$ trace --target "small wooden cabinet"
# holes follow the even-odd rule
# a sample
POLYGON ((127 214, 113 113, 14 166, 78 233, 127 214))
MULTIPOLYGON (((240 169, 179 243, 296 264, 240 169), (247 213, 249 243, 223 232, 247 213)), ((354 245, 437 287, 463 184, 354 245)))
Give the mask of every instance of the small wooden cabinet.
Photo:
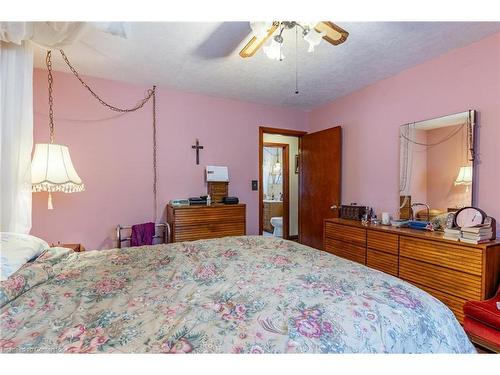
POLYGON ((331 253, 398 277, 415 285, 442 301, 453 311, 459 321, 463 322, 463 304, 468 300, 483 300, 493 296, 500 280, 500 241, 493 241, 485 244, 473 245, 443 239, 442 233, 420 231, 404 228, 397 228, 378 225, 363 226, 360 222, 340 219, 326 219, 324 226, 324 250, 331 253))
POLYGON ((231 205, 219 204, 213 204, 209 206, 203 205, 181 206, 173 206, 169 204, 167 207, 167 221, 171 228, 171 242, 177 242, 231 236, 246 235, 246 208, 245 204, 235 204, 231 205))
POLYGON ((210 181, 208 182, 207 183, 207 193, 211 198, 212 203, 222 203, 224 198, 228 196, 228 182, 210 181))

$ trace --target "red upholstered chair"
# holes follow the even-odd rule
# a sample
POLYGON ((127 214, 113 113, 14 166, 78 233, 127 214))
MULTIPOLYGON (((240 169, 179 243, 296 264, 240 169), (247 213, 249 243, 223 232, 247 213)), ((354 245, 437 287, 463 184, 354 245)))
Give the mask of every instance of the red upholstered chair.
POLYGON ((499 287, 496 294, 493 298, 483 301, 469 301, 465 303, 463 309, 465 315, 463 325, 464 329, 469 336, 472 342, 492 351, 500 354, 500 310, 497 306, 497 303, 500 303, 500 287, 499 287))

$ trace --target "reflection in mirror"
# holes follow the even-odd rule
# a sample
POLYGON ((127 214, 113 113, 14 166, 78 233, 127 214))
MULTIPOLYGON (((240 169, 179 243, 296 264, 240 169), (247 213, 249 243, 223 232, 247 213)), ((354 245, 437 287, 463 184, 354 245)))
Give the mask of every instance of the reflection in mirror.
POLYGON ((400 129, 400 219, 413 219, 430 221, 439 215, 455 211, 463 207, 472 205, 473 194, 474 140, 474 133, 475 111, 464 112, 438 118, 403 125, 400 129))
POLYGON ((263 147, 263 196, 264 200, 282 201, 283 195, 282 161, 283 157, 282 152, 283 152, 281 147, 263 147))
POLYGON ((263 180, 262 184, 263 190, 263 206, 262 227, 264 236, 268 236, 283 237, 284 201, 283 203, 285 185, 284 180, 285 169, 289 164, 285 165, 284 150, 288 150, 288 148, 284 148, 282 144, 264 143, 263 152, 262 176, 263 180))

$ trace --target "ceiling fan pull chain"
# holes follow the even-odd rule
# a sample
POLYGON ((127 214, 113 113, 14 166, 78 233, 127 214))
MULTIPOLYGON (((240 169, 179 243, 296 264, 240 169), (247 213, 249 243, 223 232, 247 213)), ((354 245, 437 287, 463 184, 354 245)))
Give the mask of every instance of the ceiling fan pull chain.
POLYGON ((296 26, 295 31, 296 31, 295 40, 295 45, 296 49, 295 54, 295 94, 299 94, 298 83, 298 29, 296 26))

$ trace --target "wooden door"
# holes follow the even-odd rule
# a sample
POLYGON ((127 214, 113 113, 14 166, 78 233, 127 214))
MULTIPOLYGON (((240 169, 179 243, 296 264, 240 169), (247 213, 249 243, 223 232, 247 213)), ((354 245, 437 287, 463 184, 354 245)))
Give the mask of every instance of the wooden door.
POLYGON ((299 242, 318 249, 323 249, 323 232, 324 222, 326 218, 338 217, 338 207, 341 201, 341 126, 336 127, 305 135, 301 138, 300 153, 299 159, 300 163, 299 212, 299 242))

